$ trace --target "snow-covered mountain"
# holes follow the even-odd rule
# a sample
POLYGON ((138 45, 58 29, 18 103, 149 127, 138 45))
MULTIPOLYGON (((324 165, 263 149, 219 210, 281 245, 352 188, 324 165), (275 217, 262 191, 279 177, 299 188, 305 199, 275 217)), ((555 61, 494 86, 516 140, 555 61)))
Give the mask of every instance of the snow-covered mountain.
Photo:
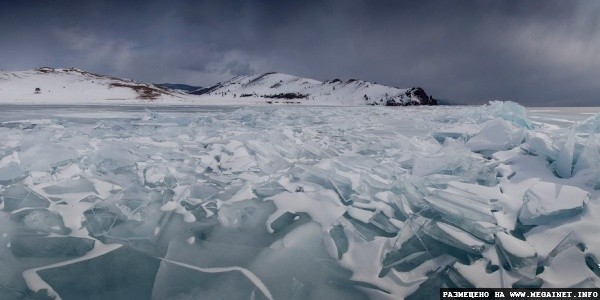
POLYGON ((96 74, 74 68, 61 69, 57 68, 40 68, 35 70, 11 72, 0 71, 0 103, 32 103, 36 104, 71 103, 81 104, 120 103, 140 103, 155 101, 177 99, 186 96, 154 85, 141 83, 131 80, 96 74))
POLYGON ((421 88, 402 89, 354 79, 343 81, 338 79, 325 82, 278 73, 269 73, 258 75, 240 76, 207 88, 199 88, 190 92, 193 86, 174 84, 145 84, 131 80, 96 74, 75 68, 40 68, 35 70, 11 72, 0 71, 0 103, 21 104, 141 104, 146 103, 176 105, 205 105, 288 104, 342 106, 379 105, 397 106, 416 105, 437 105, 437 101, 431 97, 421 88))
POLYGON ((419 105, 437 105, 437 101, 426 94, 423 89, 418 87, 403 89, 355 79, 344 81, 338 79, 321 82, 317 80, 298 77, 280 73, 267 73, 258 75, 238 76, 228 81, 195 91, 191 93, 205 97, 248 98, 254 100, 263 99, 269 103, 277 102, 320 105, 381 105, 396 106, 419 105))

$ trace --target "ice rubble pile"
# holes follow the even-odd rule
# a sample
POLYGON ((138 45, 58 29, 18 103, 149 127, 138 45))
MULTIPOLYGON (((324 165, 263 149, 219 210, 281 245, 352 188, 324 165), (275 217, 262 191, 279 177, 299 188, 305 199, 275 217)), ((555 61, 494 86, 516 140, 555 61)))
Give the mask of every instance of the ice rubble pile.
POLYGON ((600 137, 597 136, 600 132, 600 114, 597 114, 571 127, 553 132, 549 132, 541 130, 531 134, 529 139, 523 148, 532 154, 541 156, 547 159, 550 163, 556 175, 562 178, 570 178, 579 173, 582 176, 590 178, 588 183, 592 185, 597 189, 600 189, 600 137))
POLYGON ((574 233, 543 241, 552 245, 540 249, 535 230, 559 223, 573 223, 586 212, 590 196, 583 188, 555 182, 580 172, 598 172, 598 128, 586 123, 572 129, 569 135, 536 129, 519 105, 509 102, 493 102, 488 107, 426 110, 419 108, 403 110, 348 108, 328 111, 316 108, 242 109, 226 112, 162 114, 148 111, 139 118, 83 122, 61 118, 4 123, 0 127, 1 239, 0 298, 53 297, 72 299, 88 294, 98 298, 120 297, 165 299, 222 298, 234 299, 427 298, 440 287, 482 287, 597 286, 600 273, 594 253, 600 250, 588 240, 574 233), (519 178, 518 159, 547 164, 557 175, 524 186, 519 178), (557 283, 557 273, 566 262, 577 267, 577 276, 557 283))

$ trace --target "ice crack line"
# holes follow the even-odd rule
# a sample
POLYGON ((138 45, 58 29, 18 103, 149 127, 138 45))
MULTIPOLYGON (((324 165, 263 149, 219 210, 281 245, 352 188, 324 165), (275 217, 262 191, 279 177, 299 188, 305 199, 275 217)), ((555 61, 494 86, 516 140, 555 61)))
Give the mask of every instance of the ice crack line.
POLYGON ((69 260, 60 262, 45 266, 25 270, 22 274, 27 285, 32 291, 37 292, 41 290, 46 289, 49 295, 56 298, 54 300, 62 300, 61 296, 46 282, 36 273, 41 270, 64 266, 87 260, 103 255, 123 246, 120 244, 110 244, 108 245, 100 244, 97 239, 94 248, 85 255, 84 256, 69 260))
MULTIPOLYGON (((49 295, 54 296, 58 300, 62 299, 58 293, 36 273, 37 271, 62 266, 69 265, 78 262, 88 260, 115 250, 123 246, 119 244, 104 245, 100 245, 98 245, 84 256, 70 260, 57 263, 46 266, 30 269, 23 272, 23 276, 29 288, 35 292, 44 289, 48 291, 49 295)), ((204 268, 171 260, 159 257, 155 257, 155 258, 165 262, 206 273, 219 273, 235 271, 239 271, 246 277, 270 300, 274 299, 266 285, 253 273, 247 269, 235 266, 230 267, 204 268)))
POLYGON ((251 281, 269 300, 273 300, 274 299, 267 287, 255 274, 248 270, 244 268, 235 266, 231 267, 204 268, 171 260, 163 258, 155 257, 158 259, 165 262, 170 263, 191 269, 207 273, 220 273, 234 271, 239 271, 251 281))

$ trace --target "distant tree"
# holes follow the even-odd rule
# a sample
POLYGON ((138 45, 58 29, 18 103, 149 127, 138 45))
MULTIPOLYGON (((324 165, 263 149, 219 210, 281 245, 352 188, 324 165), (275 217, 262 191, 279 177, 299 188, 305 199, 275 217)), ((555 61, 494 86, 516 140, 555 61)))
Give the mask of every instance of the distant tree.
POLYGON ((38 86, 38 88, 35 88, 35 93, 38 94, 42 91, 41 90, 38 86))

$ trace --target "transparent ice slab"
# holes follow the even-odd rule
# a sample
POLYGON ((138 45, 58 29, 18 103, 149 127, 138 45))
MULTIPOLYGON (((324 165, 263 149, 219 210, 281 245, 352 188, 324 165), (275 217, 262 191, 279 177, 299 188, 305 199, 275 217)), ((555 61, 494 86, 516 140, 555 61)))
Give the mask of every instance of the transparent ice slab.
POLYGON ((577 187, 544 182, 539 182, 530 188, 525 192, 523 204, 519 214, 519 219, 522 224, 527 225, 541 225, 559 221, 562 219, 578 215, 583 212, 584 204, 589 200, 589 193, 577 187))

